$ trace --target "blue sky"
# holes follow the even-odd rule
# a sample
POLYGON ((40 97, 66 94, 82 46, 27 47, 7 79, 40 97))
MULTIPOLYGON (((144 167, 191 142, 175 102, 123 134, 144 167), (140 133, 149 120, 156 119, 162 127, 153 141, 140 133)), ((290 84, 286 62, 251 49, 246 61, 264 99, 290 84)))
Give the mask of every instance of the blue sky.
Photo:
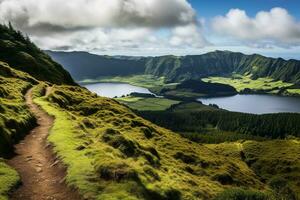
MULTIPOLYGON (((239 9, 245 11, 250 18, 254 18, 258 12, 265 11, 269 11, 274 8, 278 7, 285 9, 298 23, 300 20, 300 0, 222 0, 187 0, 192 6, 195 10, 198 18, 202 18, 209 22, 217 16, 224 16, 232 9, 239 9)), ((207 30, 207 38, 211 38, 216 43, 222 43, 226 41, 234 45, 230 47, 228 46, 221 46, 209 48, 207 49, 227 49, 235 51, 241 51, 247 53, 253 53, 257 52, 265 55, 274 57, 293 58, 300 59, 299 50, 297 46, 291 47, 289 46, 284 48, 280 47, 264 48, 251 48, 242 44, 236 43, 225 37, 220 36, 216 38, 212 32, 207 30)), ((205 47, 203 51, 207 50, 205 47)), ((283 29, 286 27, 282 27, 283 29)))
POLYGON ((300 0, 142 0, 74 0, 70 1, 52 0, 0 0, 0 23, 6 23, 10 22, 17 28, 29 35, 34 42, 43 49, 70 51, 86 51, 99 54, 114 55, 125 55, 150 56, 172 54, 176 55, 199 54, 216 50, 226 50, 237 51, 249 54, 258 53, 268 56, 300 59, 300 4, 300 0))
POLYGON ((254 16, 258 12, 262 10, 269 10, 275 7, 281 7, 286 9, 295 17, 299 19, 300 17, 300 0, 189 0, 189 2, 197 12, 200 16, 209 18, 214 17, 217 15, 223 15, 227 13, 229 9, 236 8, 246 10, 250 16, 254 16))

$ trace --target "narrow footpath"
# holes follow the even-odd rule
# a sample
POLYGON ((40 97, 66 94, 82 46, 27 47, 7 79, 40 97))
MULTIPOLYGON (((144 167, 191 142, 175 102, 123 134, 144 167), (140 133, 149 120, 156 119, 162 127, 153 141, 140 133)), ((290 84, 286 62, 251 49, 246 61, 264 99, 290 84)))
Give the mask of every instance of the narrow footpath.
POLYGON ((15 200, 79 200, 81 199, 77 192, 77 191, 71 189, 64 183, 65 169, 55 157, 52 151, 52 147, 47 143, 47 138, 49 131, 53 124, 54 119, 33 102, 32 95, 32 88, 25 94, 26 103, 37 120, 37 125, 19 144, 15 145, 15 150, 16 156, 9 160, 8 164, 18 171, 21 177, 22 185, 15 191, 11 195, 10 199, 15 200))

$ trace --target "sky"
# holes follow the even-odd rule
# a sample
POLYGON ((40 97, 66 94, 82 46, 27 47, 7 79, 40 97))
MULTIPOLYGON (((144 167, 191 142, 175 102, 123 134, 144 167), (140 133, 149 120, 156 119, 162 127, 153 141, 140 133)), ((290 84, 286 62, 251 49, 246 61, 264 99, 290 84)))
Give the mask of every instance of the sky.
POLYGON ((171 54, 176 55, 199 54, 216 50, 226 50, 242 52, 248 54, 257 53, 273 57, 282 57, 288 59, 300 59, 300 0, 294 0, 74 0, 70 1, 54 0, 0 0, 0 23, 6 23, 10 22, 18 29, 24 32, 41 48, 47 50, 78 51, 87 51, 92 53, 110 55, 122 55, 151 56, 171 54))

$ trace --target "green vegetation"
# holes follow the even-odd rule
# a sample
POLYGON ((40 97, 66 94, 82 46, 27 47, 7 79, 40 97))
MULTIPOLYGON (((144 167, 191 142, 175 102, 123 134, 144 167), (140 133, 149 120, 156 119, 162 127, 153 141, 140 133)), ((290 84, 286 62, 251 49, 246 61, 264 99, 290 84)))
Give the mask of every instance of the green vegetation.
MULTIPOLYGON (((82 195, 90 199, 202 199, 211 199, 228 187, 242 187, 259 190, 263 192, 269 189, 257 178, 244 162, 218 155, 206 147, 189 141, 165 129, 159 127, 135 115, 132 111, 113 100, 99 97, 80 87, 60 86, 54 86, 47 97, 36 98, 35 102, 42 106, 47 112, 55 117, 55 123, 48 140, 55 146, 54 150, 68 167, 67 182, 72 186, 78 188, 82 195)), ((35 92, 38 94, 43 92, 35 92)))
POLYGON ((231 86, 223 84, 217 83, 209 83, 198 80, 186 80, 176 85, 168 86, 169 85, 160 88, 159 90, 156 90, 156 94, 157 93, 164 96, 175 99, 182 99, 186 100, 188 99, 192 100, 198 97, 201 97, 206 96, 204 97, 213 96, 220 96, 233 95, 237 93, 237 91, 231 86))
MULTIPOLYGON (((287 113, 269 114, 259 115, 242 113, 232 112, 221 110, 211 107, 194 103, 184 103, 173 106, 168 111, 142 111, 138 112, 139 115, 161 126, 177 132, 186 133, 194 133, 192 134, 185 134, 185 136, 191 137, 195 140, 203 141, 203 135, 196 139, 196 134, 205 133, 215 133, 221 132, 217 140, 218 141, 223 135, 222 131, 240 133, 232 137, 236 139, 254 139, 257 137, 276 138, 285 138, 290 135, 299 137, 300 123, 300 114, 287 113), (237 136, 244 136, 240 138, 237 136)), ((212 134, 205 137, 211 138, 212 134)))
POLYGON ((296 96, 300 95, 300 89, 287 89, 285 94, 287 95, 296 96))
POLYGON ((171 106, 179 103, 179 101, 172 100, 164 98, 148 98, 136 97, 126 96, 128 97, 118 98, 116 100, 126 105, 132 109, 141 111, 150 110, 154 111, 155 110, 165 110, 171 107, 171 106))
MULTIPOLYGON (((48 139, 53 146, 55 152, 67 168, 66 181, 68 185, 77 189, 85 199, 132 200, 142 199, 149 200, 155 199, 159 200, 228 199, 266 199, 295 200, 299 199, 300 174, 300 151, 299 132, 300 128, 299 114, 254 115, 224 111, 214 106, 206 106, 196 102, 180 102, 167 99, 137 96, 118 99, 129 106, 140 110, 147 109, 147 111, 135 111, 156 123, 181 133, 185 138, 138 116, 133 111, 116 100, 100 97, 79 86, 62 85, 60 86, 51 84, 74 84, 68 73, 42 53, 30 40, 10 27, 0 26, 0 48, 5 50, 0 52, 0 65, 0 156, 7 156, 12 150, 12 145, 25 135, 34 124, 35 120, 26 105, 24 95, 27 90, 34 86, 34 102, 55 118, 55 120, 48 139), (287 138, 284 140, 267 140, 271 138, 287 138), (46 87, 51 87, 48 91, 46 96, 46 87), (198 144, 204 142, 213 144, 198 144), (43 80, 48 82, 38 82, 43 80)), ((181 80, 196 78, 204 71, 208 74, 222 70, 214 61, 222 56, 226 65, 223 72, 229 69, 231 53, 214 52, 201 58, 191 56, 181 57, 167 56, 160 60, 150 59, 147 63, 147 75, 133 76, 129 78, 115 78, 115 81, 127 82, 156 90, 167 85, 164 81, 181 80), (200 68, 193 73, 184 67, 187 63, 200 68), (152 74, 167 77, 158 79, 152 74), (203 63, 210 69, 201 68, 203 63)), ((253 78, 266 77, 264 73, 267 68, 260 70, 259 66, 278 66, 278 62, 290 69, 297 69, 297 63, 288 65, 282 60, 269 60, 269 64, 265 62, 267 58, 256 56, 245 57, 241 54, 234 54, 236 61, 242 58, 246 67, 256 66, 241 70, 241 74, 251 72, 253 78)), ((0 199, 7 200, 7 195, 20 181, 17 173, 6 165, 4 160, 0 158, 0 199)), ((279 74, 275 71, 270 77, 293 82, 298 81, 297 74, 288 77, 290 70, 279 74)), ((120 58, 106 57, 107 60, 121 59, 125 62, 128 57, 120 58)), ((289 86, 288 90, 298 90, 297 85, 289 86)), ((177 88, 176 83, 167 86, 177 88)), ((136 71, 138 64, 131 70, 136 71)), ((145 58, 138 58, 139 62, 145 58)))
POLYGON ((260 192, 251 190, 235 189, 228 189, 218 195, 215 199, 216 200, 269 200, 271 199, 270 196, 260 192))
MULTIPOLYGON (((23 137, 26 132, 32 128, 35 123, 35 120, 25 104, 24 98, 24 94, 26 91, 33 84, 38 82, 27 74, 13 69, 6 63, 0 62, 0 157, 6 157, 7 156, 12 153, 13 145, 15 143, 21 138, 23 137)), ((16 171, 15 171, 5 164, 4 160, 0 158, 0 200, 7 200, 7 193, 12 190, 12 188, 16 187, 20 180, 18 176, 16 171)))
POLYGON ((160 78, 150 75, 133 75, 131 76, 125 76, 109 77, 105 77, 97 79, 87 79, 80 81, 81 84, 85 84, 101 82, 116 82, 127 83, 135 86, 144 87, 150 89, 157 87, 161 87, 167 84, 164 83, 164 77, 160 77, 160 78))
MULTIPOLYGON (((13 152, 13 145, 26 135, 33 127, 36 121, 34 117, 30 112, 26 104, 24 95, 29 88, 38 83, 36 79, 45 80, 56 83, 69 83, 74 84, 73 80, 67 72, 59 65, 53 62, 50 57, 45 54, 40 50, 30 41, 28 37, 24 37, 19 31, 15 31, 11 26, 0 25, 0 110, 0 157, 9 157, 13 152)), ((16 171, 7 166, 2 158, 0 158, 0 199, 2 200, 7 199, 8 193, 19 184, 20 179, 16 171)))
POLYGON ((272 94, 281 94, 283 93, 287 95, 292 94, 300 94, 300 90, 298 89, 287 89, 285 93, 284 92, 285 89, 288 88, 293 85, 293 84, 281 81, 275 81, 274 79, 270 78, 259 78, 254 80, 250 78, 252 77, 250 76, 234 75, 230 77, 210 77, 202 79, 203 81, 207 82, 216 83, 220 83, 230 85, 235 88, 238 92, 247 92, 249 89, 248 93, 251 92, 267 93, 272 94))
POLYGON ((25 104, 24 93, 34 84, 38 82, 27 74, 13 69, 6 63, 0 62, 0 156, 5 156, 10 153, 13 145, 16 142, 29 130, 32 128, 35 123, 35 119, 34 118, 25 104))
POLYGON ((70 75, 70 74, 63 69, 62 66, 56 63, 46 54, 32 43, 29 38, 24 36, 21 32, 15 30, 11 25, 7 26, 0 24, 0 61, 8 63, 11 67, 21 71, 26 72, 36 78, 36 79, 51 82, 57 84, 75 84, 70 75))
POLYGON ((285 140, 274 140, 261 142, 253 141, 238 142, 234 143, 211 144, 206 146, 221 154, 226 155, 229 157, 235 157, 240 159, 247 163, 260 178, 262 181, 267 183, 273 190, 274 199, 298 200, 300 196, 300 170, 299 172, 300 164, 300 141, 297 139, 289 139, 285 140))
POLYGON ((18 176, 17 172, 13 170, 4 163, 4 159, 3 161, 0 157, 0 200, 8 200, 8 196, 6 195, 13 189, 11 188, 15 188, 20 181, 20 177, 18 176))
POLYGON ((281 58, 274 59, 262 56, 257 54, 249 55, 227 51, 216 51, 200 55, 177 56, 141 57, 114 57, 93 55, 92 58, 88 53, 69 52, 51 52, 51 55, 65 66, 77 80, 89 79, 96 79, 105 76, 118 76, 141 75, 145 74, 152 75, 156 77, 164 77, 167 83, 180 82, 193 79, 198 80, 205 77, 214 76, 221 76, 234 74, 238 74, 246 76, 251 74, 251 79, 255 80, 259 78, 265 78, 269 77, 276 81, 280 80, 284 82, 296 84, 300 82, 300 62, 296 60, 285 60, 281 58), (85 66, 83 69, 81 66, 85 66))

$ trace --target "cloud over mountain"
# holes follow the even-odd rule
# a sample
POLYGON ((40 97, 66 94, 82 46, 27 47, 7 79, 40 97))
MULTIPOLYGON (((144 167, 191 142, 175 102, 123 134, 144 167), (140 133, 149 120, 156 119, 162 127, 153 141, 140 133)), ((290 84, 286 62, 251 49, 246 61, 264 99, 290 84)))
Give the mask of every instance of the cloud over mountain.
POLYGON ((258 12, 254 18, 249 17, 244 10, 236 9, 232 9, 224 16, 219 16, 214 19, 212 23, 213 29, 218 33, 223 35, 227 35, 252 45, 267 47, 268 46, 283 46, 281 47, 300 46, 300 22, 295 20, 285 9, 276 7, 267 12, 263 11, 258 12))
POLYGON ((198 43, 197 47, 202 47, 207 44, 201 32, 201 28, 194 10, 187 0, 91 0, 74 0, 70 1, 52 0, 0 0, 0 23, 12 22, 16 27, 29 34, 34 40, 38 44, 43 48, 50 49, 80 49, 80 50, 126 48, 159 48, 160 46, 171 47, 174 43, 185 45, 194 44, 198 43), (181 30, 187 27, 192 32, 183 34, 181 30), (169 32, 163 36, 157 33, 162 30, 169 32), (187 41, 186 36, 192 36, 187 41))

